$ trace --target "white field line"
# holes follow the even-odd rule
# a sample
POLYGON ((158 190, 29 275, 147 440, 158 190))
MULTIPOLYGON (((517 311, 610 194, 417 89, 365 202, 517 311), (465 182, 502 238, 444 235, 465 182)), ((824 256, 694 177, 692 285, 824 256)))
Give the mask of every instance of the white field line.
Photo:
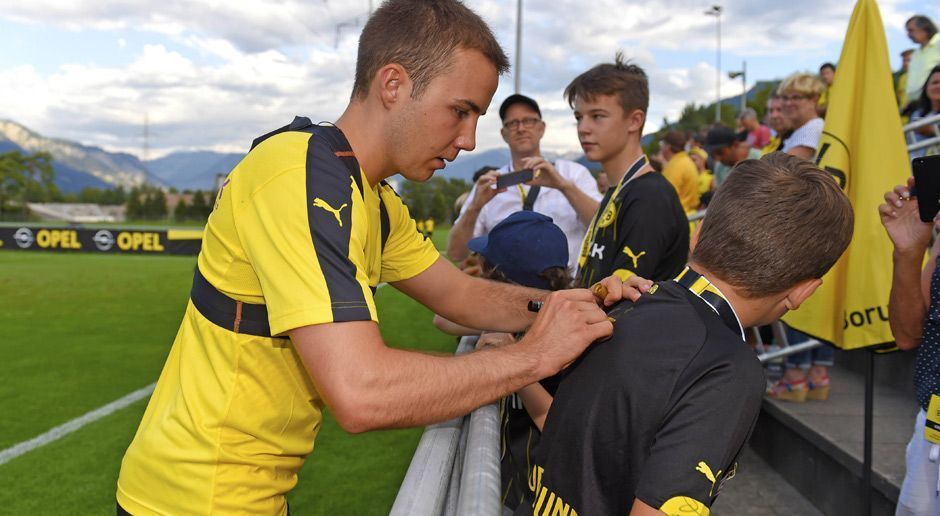
POLYGON ((38 448, 55 441, 93 422, 130 405, 137 401, 150 395, 154 391, 155 383, 130 393, 125 396, 56 427, 32 439, 17 444, 0 452, 0 465, 38 448))
MULTIPOLYGON (((55 441, 93 422, 130 405, 137 401, 150 395, 155 387, 155 383, 130 393, 115 401, 96 409, 56 427, 32 439, 17 444, 0 452, 0 465, 38 448, 55 441)), ((380 283, 375 289, 385 287, 388 283, 380 283)))

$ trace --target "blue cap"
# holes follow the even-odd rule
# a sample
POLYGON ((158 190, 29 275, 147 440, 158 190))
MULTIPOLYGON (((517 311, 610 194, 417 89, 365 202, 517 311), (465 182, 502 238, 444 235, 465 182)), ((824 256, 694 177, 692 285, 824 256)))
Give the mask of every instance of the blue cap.
POLYGON ((550 285, 547 280, 538 275, 545 270, 554 267, 566 268, 568 264, 568 245, 566 237, 560 228, 554 224, 551 218, 533 211, 519 211, 510 215, 496 225, 489 234, 471 239, 467 244, 469 249, 484 256, 487 263, 503 273, 510 281, 528 287, 548 289, 550 285))

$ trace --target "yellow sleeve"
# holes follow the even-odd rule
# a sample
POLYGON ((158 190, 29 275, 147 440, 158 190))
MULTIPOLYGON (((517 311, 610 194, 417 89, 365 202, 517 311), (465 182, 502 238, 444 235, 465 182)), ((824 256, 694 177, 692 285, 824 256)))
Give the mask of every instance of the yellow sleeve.
POLYGON ((678 164, 675 160, 671 160, 664 165, 662 173, 669 183, 681 194, 682 180, 682 171, 678 164))
POLYGON ((419 232, 416 225, 407 208, 391 187, 383 182, 379 187, 380 198, 388 217, 388 236, 383 247, 381 280, 385 282, 393 282, 411 278, 421 273, 433 264, 438 259, 439 254, 430 239, 419 232))
POLYGON ((378 321, 365 267, 364 244, 369 222, 361 192, 347 169, 325 142, 306 133, 288 133, 273 138, 256 148, 245 160, 254 160, 254 167, 246 167, 243 173, 262 172, 266 169, 283 170, 250 192, 242 192, 235 219, 240 241, 261 285, 272 334, 277 335, 302 326, 333 322, 368 320, 378 321))

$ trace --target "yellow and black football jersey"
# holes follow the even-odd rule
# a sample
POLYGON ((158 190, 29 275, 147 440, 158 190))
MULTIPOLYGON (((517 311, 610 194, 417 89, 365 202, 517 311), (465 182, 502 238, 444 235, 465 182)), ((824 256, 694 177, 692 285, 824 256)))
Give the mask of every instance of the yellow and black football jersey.
POLYGON ((719 289, 689 267, 674 281, 659 282, 635 303, 626 300, 613 307, 614 333, 607 341, 595 343, 571 366, 558 387, 532 460, 526 499, 515 511, 516 516, 554 514, 604 515, 628 514, 636 498, 668 515, 706 515, 724 485, 735 476, 737 458, 754 427, 760 411, 765 382, 761 364, 746 342, 736 313, 719 289))
MULTIPOLYGON (((577 286, 588 287, 606 277, 616 275, 623 280, 634 274, 651 280, 662 280, 674 277, 686 264, 689 248, 689 224, 674 187, 659 173, 651 172, 634 177, 629 171, 615 190, 610 188, 601 202, 596 216, 583 241, 579 262, 577 286)), ((634 174, 647 163, 644 157, 630 169, 634 174)))
POLYGON ((132 514, 286 513, 285 494, 293 488, 304 459, 312 451, 324 404, 286 332, 299 327, 333 322, 378 320, 372 294, 379 283, 410 279, 427 269, 440 256, 431 243, 419 233, 407 209, 388 184, 369 185, 342 133, 335 127, 313 126, 308 119, 298 118, 289 126, 263 137, 226 179, 207 224, 190 302, 166 363, 134 439, 123 458, 117 493, 119 505, 132 514))

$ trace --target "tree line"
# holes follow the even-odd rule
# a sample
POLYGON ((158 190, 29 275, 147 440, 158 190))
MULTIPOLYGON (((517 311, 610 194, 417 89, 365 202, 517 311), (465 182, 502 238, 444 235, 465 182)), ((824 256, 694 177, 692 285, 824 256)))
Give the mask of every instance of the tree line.
POLYGON ((438 224, 450 224, 456 217, 454 203, 460 195, 470 190, 471 186, 468 181, 457 178, 433 177, 429 180, 422 183, 405 180, 398 186, 398 192, 408 208, 412 217, 418 220, 433 219, 438 224))
MULTIPOLYGON (((167 191, 153 185, 145 184, 128 190, 121 186, 110 188, 86 187, 77 192, 62 193, 55 183, 55 173, 52 156, 46 152, 27 154, 18 151, 0 152, 0 216, 21 219, 28 218, 28 203, 83 203, 118 206, 126 205, 126 218, 130 220, 159 220, 171 218, 176 221, 205 221, 212 209, 214 191, 184 190, 174 210, 170 213, 167 201, 167 191)), ((179 193, 174 187, 167 190, 171 195, 179 193)))

